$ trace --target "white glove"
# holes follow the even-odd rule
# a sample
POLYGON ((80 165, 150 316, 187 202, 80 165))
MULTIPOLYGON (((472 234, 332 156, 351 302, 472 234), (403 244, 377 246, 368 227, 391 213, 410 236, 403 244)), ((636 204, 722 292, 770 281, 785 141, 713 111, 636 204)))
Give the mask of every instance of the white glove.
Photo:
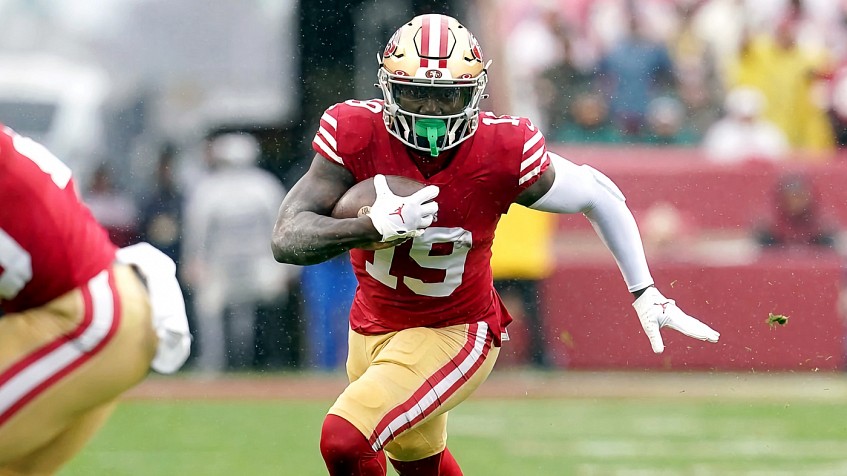
POLYGON ((654 287, 650 285, 633 304, 645 332, 650 341, 654 353, 660 353, 664 350, 664 346, 660 331, 661 327, 668 327, 676 330, 692 338, 712 342, 717 342, 720 334, 702 322, 686 314, 676 305, 674 300, 666 298, 654 287))
POLYGON ((407 197, 397 196, 390 190, 384 175, 379 174, 374 177, 374 184, 376 191, 376 199, 367 214, 371 219, 375 228, 382 236, 382 242, 386 242, 419 236, 423 234, 424 229, 431 225, 438 210, 438 204, 433 200, 439 193, 439 188, 434 185, 427 186, 407 197))
POLYGON ((190 354, 191 338, 182 291, 176 278, 176 266, 172 259, 148 243, 142 242, 117 250, 117 259, 123 263, 135 265, 146 280, 152 316, 153 326, 159 339, 157 351, 151 365, 152 369, 163 374, 175 373, 186 361, 190 354))

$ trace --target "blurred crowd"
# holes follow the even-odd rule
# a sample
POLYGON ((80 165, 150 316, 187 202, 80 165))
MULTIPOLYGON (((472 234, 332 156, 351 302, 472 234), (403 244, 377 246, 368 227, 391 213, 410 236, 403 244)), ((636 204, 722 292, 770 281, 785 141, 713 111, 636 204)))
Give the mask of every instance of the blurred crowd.
MULTIPOLYGON (((275 262, 270 252, 270 232, 286 190, 279 178, 259 165, 262 151, 256 137, 240 132, 213 132, 203 142, 201 168, 183 177, 180 160, 186 155, 172 144, 164 144, 158 153, 153 183, 142 196, 136 197, 114 183, 114 169, 107 164, 100 165, 82 191, 83 198, 95 216, 104 226, 115 244, 125 246, 141 241, 149 242, 167 254, 177 263, 195 342, 189 366, 199 371, 212 374, 230 370, 290 367, 312 364, 326 368, 336 368, 340 363, 323 343, 304 350, 304 313, 311 309, 299 299, 301 288, 308 291, 312 302, 328 298, 300 283, 301 268, 275 262)), ((307 321, 323 326, 316 315, 307 321)), ((344 327, 345 318, 333 316, 344 327)), ((334 289, 332 280, 324 291, 334 289)), ((338 332, 346 335, 346 327, 338 332)))
POLYGON ((830 0, 548 0, 532 2, 504 2, 504 12, 497 16, 497 29, 502 32, 501 54, 507 62, 505 81, 513 114, 532 117, 552 142, 611 144, 644 144, 664 146, 701 147, 707 156, 723 163, 751 158, 776 160, 793 157, 825 159, 847 144, 847 2, 830 0))

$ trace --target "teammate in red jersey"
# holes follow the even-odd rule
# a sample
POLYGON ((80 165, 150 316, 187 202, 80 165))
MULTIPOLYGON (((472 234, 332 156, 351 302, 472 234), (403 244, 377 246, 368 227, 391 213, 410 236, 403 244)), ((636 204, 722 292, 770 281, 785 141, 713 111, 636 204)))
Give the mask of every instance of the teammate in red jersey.
POLYGON ((174 262, 145 242, 118 250, 109 240, 107 233, 78 199, 70 169, 41 145, 0 125, 0 304, 4 313, 0 317, 0 474, 52 474, 77 453, 106 420, 120 395, 143 379, 151 368, 164 373, 176 371, 188 357, 189 339, 184 303, 176 278, 174 262))
POLYGON ((331 407, 322 427, 321 452, 331 475, 386 475, 385 453, 400 475, 462 475, 460 468, 446 447, 447 412, 469 396, 489 375, 511 320, 493 287, 489 261, 496 224, 513 203, 555 213, 585 213, 611 251, 635 300, 634 307, 655 352, 664 350, 659 328, 668 326, 697 339, 716 342, 720 334, 683 312, 653 286, 637 227, 620 191, 606 176, 588 166, 579 166, 546 151, 543 134, 527 119, 478 111, 487 79, 482 52, 474 36, 453 18, 441 15, 420 15, 393 34, 380 59, 378 79, 384 100, 350 101, 330 107, 322 117, 313 144, 316 154, 311 166, 282 203, 271 243, 277 261, 301 264, 317 263, 349 250, 359 284, 350 315, 351 332, 347 368, 350 384, 331 407), (354 184, 373 176, 378 198, 366 216, 350 219, 330 218, 334 204, 354 184), (409 197, 396 196, 386 187, 384 175, 404 175, 429 185, 409 197), (407 239, 399 245, 375 251, 360 249, 371 243, 407 239), (392 213, 402 206, 402 217, 392 213))

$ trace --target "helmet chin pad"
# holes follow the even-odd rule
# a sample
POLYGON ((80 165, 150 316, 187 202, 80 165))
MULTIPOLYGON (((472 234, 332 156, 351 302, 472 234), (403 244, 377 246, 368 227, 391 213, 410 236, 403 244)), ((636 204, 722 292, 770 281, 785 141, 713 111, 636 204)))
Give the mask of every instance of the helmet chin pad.
POLYGON ((421 119, 416 121, 415 122, 415 133, 416 135, 427 139, 429 146, 431 156, 435 157, 439 155, 438 143, 438 139, 447 133, 447 127, 445 121, 440 119, 421 119))

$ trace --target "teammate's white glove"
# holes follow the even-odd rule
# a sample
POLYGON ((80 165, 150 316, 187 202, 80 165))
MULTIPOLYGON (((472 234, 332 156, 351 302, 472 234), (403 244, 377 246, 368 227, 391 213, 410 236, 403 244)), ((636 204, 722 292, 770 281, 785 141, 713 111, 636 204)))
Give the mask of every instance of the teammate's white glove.
POLYGON ((386 242, 419 236, 423 234, 424 229, 431 225, 438 210, 438 204, 433 200, 439 193, 439 188, 434 185, 427 186, 407 197, 396 196, 390 189, 384 175, 379 174, 374 177, 374 184, 376 191, 376 199, 367 214, 371 219, 375 228, 382 236, 382 242, 386 242))
POLYGON ((677 307, 674 300, 666 298, 654 287, 650 285, 633 304, 645 332, 650 341, 654 353, 660 353, 664 350, 664 346, 660 331, 661 327, 668 327, 676 330, 692 338, 712 342, 717 342, 720 334, 702 322, 686 314, 677 307))

